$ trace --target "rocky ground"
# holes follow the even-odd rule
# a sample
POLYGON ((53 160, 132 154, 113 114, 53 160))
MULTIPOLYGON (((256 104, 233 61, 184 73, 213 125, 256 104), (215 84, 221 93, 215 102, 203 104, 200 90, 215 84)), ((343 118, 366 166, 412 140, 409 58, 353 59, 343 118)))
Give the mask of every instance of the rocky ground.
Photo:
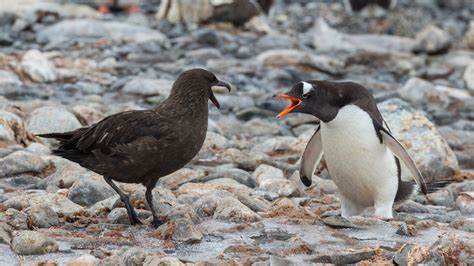
MULTIPOLYGON (((349 16, 339 1, 277 1, 263 25, 235 27, 227 23, 213 23, 198 27, 155 20, 156 5, 146 5, 140 13, 103 15, 88 6, 39 2, 31 0, 2 5, 0 9, 0 215, 0 264, 137 265, 212 263, 270 265, 373 262, 396 263, 474 263, 474 36, 474 4, 469 1, 437 1, 402 1, 393 11, 369 10, 349 16), (52 143, 31 134, 71 130, 95 122, 108 115, 124 110, 149 108, 158 104, 167 96, 172 82, 180 72, 193 67, 205 67, 233 85, 232 94, 217 94, 222 109, 211 107, 208 137, 202 151, 187 167, 162 179, 154 191, 155 206, 168 222, 157 229, 147 225, 130 227, 122 202, 101 177, 70 162, 50 154, 52 143), (309 79, 353 80, 366 86, 374 93, 380 109, 395 135, 406 147, 433 188, 441 180, 450 180, 448 185, 425 196, 419 195, 396 206, 394 220, 384 221, 371 218, 369 209, 364 217, 341 219, 336 188, 324 167, 320 167, 311 188, 303 187, 298 178, 298 160, 318 121, 308 116, 294 114, 278 121, 274 115, 288 103, 272 99, 272 95, 289 89, 294 82, 309 79)), ((129 193, 141 219, 148 223, 152 214, 144 202, 144 188, 140 185, 120 184, 121 189, 129 193)))

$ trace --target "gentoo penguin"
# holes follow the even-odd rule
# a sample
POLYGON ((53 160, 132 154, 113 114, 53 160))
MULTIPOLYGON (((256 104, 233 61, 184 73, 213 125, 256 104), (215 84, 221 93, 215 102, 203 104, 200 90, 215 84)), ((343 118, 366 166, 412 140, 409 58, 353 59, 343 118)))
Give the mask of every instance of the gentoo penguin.
POLYGON ((206 137, 208 120, 208 99, 219 108, 219 104, 211 89, 215 86, 226 87, 230 92, 230 85, 217 79, 213 73, 202 69, 192 69, 182 72, 173 84, 169 97, 158 106, 152 110, 129 111, 118 113, 107 117, 95 124, 69 132, 37 135, 46 138, 53 138, 60 141, 60 146, 54 150, 54 154, 75 162, 86 168, 102 175, 107 183, 118 193, 126 208, 132 225, 141 223, 134 209, 129 201, 129 197, 116 186, 112 180, 127 183, 142 183, 146 188, 145 196, 153 215, 153 225, 158 226, 163 223, 153 208, 152 190, 155 186, 159 178, 167 175, 181 168, 191 160, 200 150, 206 137))
POLYGON ((343 217, 358 215, 367 207, 373 206, 375 210, 375 216, 382 219, 391 219, 393 202, 407 199, 414 192, 414 183, 409 181, 414 180, 425 195, 427 191, 425 182, 417 167, 404 148, 392 135, 388 126, 383 119, 370 92, 361 85, 351 82, 335 82, 314 80, 296 83, 288 93, 274 97, 291 100, 291 104, 277 116, 282 117, 290 113, 304 113, 312 115, 320 119, 320 124, 308 144, 301 158, 300 173, 301 181, 307 186, 311 186, 312 176, 320 160, 324 154, 328 171, 339 191, 341 203, 341 213, 343 217))

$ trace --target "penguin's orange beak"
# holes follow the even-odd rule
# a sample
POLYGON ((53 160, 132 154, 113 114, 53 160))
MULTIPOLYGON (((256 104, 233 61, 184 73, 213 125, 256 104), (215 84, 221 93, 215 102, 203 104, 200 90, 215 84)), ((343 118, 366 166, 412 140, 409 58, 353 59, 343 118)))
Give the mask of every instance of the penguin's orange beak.
POLYGON ((281 95, 275 95, 274 98, 286 99, 290 100, 290 105, 280 112, 277 117, 280 118, 285 116, 292 111, 295 107, 299 106, 302 102, 303 101, 296 97, 283 94, 281 95))

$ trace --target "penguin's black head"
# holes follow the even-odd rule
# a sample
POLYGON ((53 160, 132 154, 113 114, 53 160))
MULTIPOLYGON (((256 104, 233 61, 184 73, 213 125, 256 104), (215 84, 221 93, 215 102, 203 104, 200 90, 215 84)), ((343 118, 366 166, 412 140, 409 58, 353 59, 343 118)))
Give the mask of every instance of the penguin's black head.
POLYGON ((216 76, 211 72, 204 69, 196 68, 194 69, 186 70, 179 75, 172 88, 170 97, 173 96, 173 97, 200 98, 200 96, 204 96, 211 100, 212 103, 218 108, 220 108, 220 105, 215 96, 211 88, 214 87, 224 87, 230 92, 231 88, 229 84, 225 82, 218 80, 216 76))
POLYGON ((296 83, 289 92, 275 96, 276 98, 280 98, 290 100, 290 105, 278 114, 278 119, 290 113, 303 113, 310 114, 315 116, 324 122, 329 122, 336 116, 340 108, 348 104, 361 102, 362 103, 372 104, 373 99, 368 90, 358 84, 351 82, 335 82, 314 80, 312 81, 304 81, 296 83))

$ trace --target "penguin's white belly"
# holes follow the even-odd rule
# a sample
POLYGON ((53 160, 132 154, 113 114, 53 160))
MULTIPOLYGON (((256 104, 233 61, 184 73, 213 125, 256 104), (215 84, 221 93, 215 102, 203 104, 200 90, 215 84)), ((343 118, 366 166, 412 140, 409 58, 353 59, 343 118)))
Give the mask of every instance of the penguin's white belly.
POLYGON ((321 137, 323 150, 328 170, 340 193, 346 198, 351 201, 364 206, 371 206, 376 202, 393 202, 398 188, 398 184, 397 169, 393 153, 387 149, 385 145, 381 144, 378 138, 370 116, 365 111, 354 105, 349 105, 340 109, 336 117, 331 121, 327 123, 321 123, 321 137))

